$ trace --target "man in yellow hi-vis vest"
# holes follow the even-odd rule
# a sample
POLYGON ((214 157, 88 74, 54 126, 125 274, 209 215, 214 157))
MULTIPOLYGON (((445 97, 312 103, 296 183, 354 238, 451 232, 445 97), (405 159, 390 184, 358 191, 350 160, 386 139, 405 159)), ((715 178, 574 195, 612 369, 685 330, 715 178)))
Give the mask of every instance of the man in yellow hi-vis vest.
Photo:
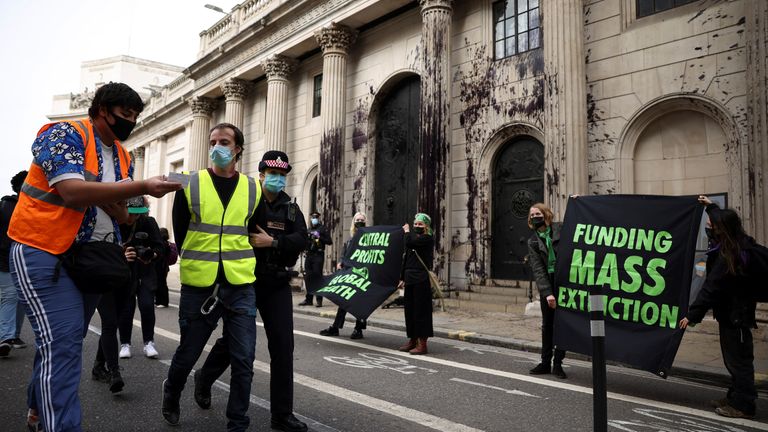
POLYGON ((182 191, 176 193, 173 209, 173 225, 176 244, 181 245, 180 257, 181 297, 179 307, 181 342, 175 353, 166 379, 163 384, 162 415, 169 424, 178 425, 180 415, 179 400, 188 376, 220 319, 224 320, 224 331, 229 337, 229 350, 232 360, 231 395, 227 409, 228 431, 245 431, 250 423, 246 414, 249 405, 256 336, 256 313, 254 288, 256 259, 249 241, 248 231, 256 232, 254 214, 261 197, 261 184, 250 177, 237 172, 235 167, 242 154, 244 138, 240 129, 230 123, 220 123, 210 131, 210 150, 211 168, 190 173, 189 185, 182 191))

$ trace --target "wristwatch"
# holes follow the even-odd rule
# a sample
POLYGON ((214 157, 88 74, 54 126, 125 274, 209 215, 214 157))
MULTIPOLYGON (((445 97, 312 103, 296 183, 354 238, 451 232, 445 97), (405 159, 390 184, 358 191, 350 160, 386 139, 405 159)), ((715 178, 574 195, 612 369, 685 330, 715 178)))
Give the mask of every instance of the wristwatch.
POLYGON ((277 239, 273 239, 271 245, 272 248, 278 248, 278 241, 277 239))

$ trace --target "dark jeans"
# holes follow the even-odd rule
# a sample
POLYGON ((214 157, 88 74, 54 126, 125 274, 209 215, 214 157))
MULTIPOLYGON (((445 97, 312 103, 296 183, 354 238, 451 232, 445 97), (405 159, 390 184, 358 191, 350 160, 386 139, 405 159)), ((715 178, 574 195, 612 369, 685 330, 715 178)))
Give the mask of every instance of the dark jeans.
POLYGON ((561 365, 565 355, 565 350, 556 349, 553 342, 555 309, 549 307, 545 297, 540 296, 540 304, 542 315, 542 348, 541 355, 542 363, 549 366, 553 360, 553 350, 554 352, 554 365, 561 365))
POLYGON ((407 337, 411 338, 428 337, 433 337, 432 304, 432 293, 429 279, 421 282, 406 283, 404 291, 404 311, 407 337))
POLYGON ((99 339, 99 348, 96 356, 95 363, 100 364, 106 363, 109 370, 117 370, 119 366, 118 361, 119 346, 117 332, 118 331, 119 313, 123 310, 128 299, 128 292, 124 291, 111 291, 102 295, 97 307, 101 322, 101 335, 99 339))
POLYGON ((169 302, 169 291, 167 283, 168 267, 165 265, 163 269, 158 269, 157 276, 157 287, 155 293, 155 304, 164 306, 168 308, 169 302))
POLYGON ((719 323, 719 329, 721 350, 725 366, 731 375, 732 381, 728 391, 727 398, 731 406, 743 412, 751 415, 755 413, 757 394, 754 381, 754 351, 752 334, 750 328, 743 328, 733 327, 719 323))
MULTIPOLYGON (((294 348, 292 310, 292 298, 290 288, 287 282, 275 286, 260 281, 268 280, 268 276, 260 277, 256 281, 256 304, 263 323, 268 342, 268 348, 270 355, 270 390, 271 414, 276 415, 285 415, 293 412, 293 352, 294 348)), ((230 362, 231 356, 226 347, 231 336, 225 333, 222 338, 218 339, 200 371, 200 376, 204 385, 209 386, 225 371, 230 362)))
MULTIPOLYGON (((313 295, 308 293, 315 291, 320 288, 323 278, 323 274, 322 270, 323 266, 324 258, 323 254, 314 254, 308 253, 305 259, 305 283, 308 295, 307 293, 305 300, 308 303, 312 303, 312 299, 313 295)), ((323 296, 314 296, 317 304, 321 305, 323 301, 323 296)))
MULTIPOLYGON (((336 314, 335 319, 332 326, 340 329, 343 328, 345 322, 346 314, 347 316, 347 311, 340 307, 339 307, 336 314)), ((365 320, 356 319, 355 324, 355 330, 362 330, 366 329, 367 325, 367 321, 365 320)))
POLYGON ((130 344, 132 336, 133 320, 135 314, 137 299, 141 318, 142 337, 144 343, 154 340, 155 315, 154 298, 157 280, 156 275, 153 269, 152 273, 148 273, 144 275, 136 282, 135 289, 135 293, 130 295, 126 302, 120 314, 119 323, 120 338, 121 344, 130 344))
POLYGON ((184 388, 188 376, 201 354, 212 332, 217 326, 219 319, 223 320, 226 343, 225 349, 232 365, 230 384, 230 393, 226 411, 228 422, 228 431, 246 431, 250 422, 246 414, 249 406, 251 385, 253 374, 252 366, 255 357, 256 323, 255 292, 250 285, 234 286, 221 282, 217 298, 222 299, 207 316, 200 313, 200 307, 213 292, 213 288, 199 288, 182 285, 179 308, 180 344, 175 353, 168 374, 167 391, 175 395, 180 395, 184 388))

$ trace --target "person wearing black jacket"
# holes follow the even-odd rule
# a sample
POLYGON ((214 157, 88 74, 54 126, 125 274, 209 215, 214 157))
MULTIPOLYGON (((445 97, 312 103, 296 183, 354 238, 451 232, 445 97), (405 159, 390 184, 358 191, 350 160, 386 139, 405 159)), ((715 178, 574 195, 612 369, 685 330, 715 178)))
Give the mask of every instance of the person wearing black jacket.
MULTIPOLYGON (((305 272, 305 281, 307 293, 304 301, 298 304, 300 306, 311 306, 313 296, 311 293, 319 289, 322 282, 325 246, 332 244, 332 240, 327 230, 321 222, 319 212, 315 211, 310 214, 310 220, 311 224, 308 236, 308 244, 304 266, 305 272)), ((323 296, 315 296, 316 307, 322 307, 323 296)))
POLYGON ((765 283, 753 279, 747 270, 752 248, 756 245, 754 239, 745 234, 740 218, 735 211, 728 209, 721 209, 703 194, 698 201, 706 205, 707 218, 706 229, 710 247, 707 253, 706 271, 707 275, 701 290, 689 308, 687 315, 679 323, 681 329, 700 323, 708 310, 712 309, 719 326, 720 343, 724 363, 731 376, 732 382, 725 398, 711 402, 717 414, 727 417, 744 418, 753 418, 755 414, 757 394, 754 381, 754 348, 751 328, 757 328, 755 319, 756 301, 751 291, 756 283, 765 283))
POLYGON ((154 304, 154 298, 157 282, 156 260, 163 255, 163 244, 158 225, 154 218, 148 215, 149 211, 147 200, 141 196, 140 202, 134 205, 129 200, 128 207, 129 215, 139 215, 130 218, 128 223, 121 225, 121 236, 126 247, 133 247, 137 253, 137 259, 131 263, 132 277, 132 284, 131 291, 126 301, 117 303, 123 303, 119 318, 120 348, 120 358, 130 358, 133 323, 137 300, 140 312, 144 354, 148 358, 156 359, 159 355, 154 344, 155 311, 154 304))
MULTIPOLYGON (((292 297, 289 281, 295 273, 287 268, 293 267, 307 244, 307 230, 303 215, 298 206, 284 190, 287 174, 292 170, 285 152, 271 150, 264 154, 259 165, 260 179, 262 183, 263 195, 254 218, 257 222, 256 230, 250 234, 257 260, 256 271, 256 305, 264 325, 270 356, 270 394, 271 428, 289 432, 307 432, 307 425, 296 418, 293 412, 293 353, 294 349, 292 297)), ((227 332, 216 341, 202 368, 195 373, 195 401, 201 408, 206 409, 211 406, 211 388, 216 379, 229 367, 230 357, 227 347, 227 332)))
POLYGON ((528 240, 528 260, 534 275, 539 293, 539 301, 542 314, 542 341, 541 362, 528 372, 533 375, 552 374, 561 379, 567 378, 562 366, 566 351, 554 347, 554 320, 556 303, 554 293, 554 277, 557 248, 560 238, 560 233, 562 224, 553 222, 553 211, 543 203, 536 203, 529 208, 528 225, 534 232, 528 240))
POLYGON ((21 171, 12 178, 11 184, 14 195, 4 196, 0 202, 0 357, 7 357, 12 348, 22 348, 27 346, 19 337, 24 315, 23 304, 18 301, 17 291, 10 272, 9 254, 11 242, 7 234, 9 223, 18 199, 18 194, 27 175, 28 171, 21 171))
POLYGON ((404 288, 404 310, 408 342, 399 348, 399 351, 408 352, 413 355, 420 355, 427 354, 427 339, 433 336, 432 305, 432 292, 428 272, 433 266, 434 240, 431 227, 431 218, 423 213, 416 213, 414 220, 412 233, 409 224, 402 225, 405 233, 405 253, 400 282, 397 288, 404 288))

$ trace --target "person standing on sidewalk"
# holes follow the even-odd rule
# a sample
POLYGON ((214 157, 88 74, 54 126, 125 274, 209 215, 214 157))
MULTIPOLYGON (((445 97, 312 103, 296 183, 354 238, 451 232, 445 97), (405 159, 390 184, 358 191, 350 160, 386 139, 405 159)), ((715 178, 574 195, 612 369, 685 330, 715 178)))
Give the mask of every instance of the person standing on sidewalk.
POLYGON ((561 223, 553 223, 553 211, 543 203, 536 203, 529 210, 528 225, 534 232, 528 241, 528 259, 538 288, 542 315, 542 341, 541 362, 528 372, 533 375, 552 374, 561 379, 568 378, 562 367, 562 362, 565 356, 565 351, 555 348, 553 341, 554 320, 556 301, 553 290, 555 285, 554 281, 555 265, 557 254, 557 247, 560 237, 561 223))
POLYGON ((163 175, 139 181, 120 181, 131 177, 133 170, 130 156, 120 143, 128 138, 144 105, 138 93, 125 84, 110 82, 97 89, 88 112, 88 118, 47 124, 40 129, 32 146, 33 161, 19 195, 19 200, 10 223, 8 235, 13 241, 11 248, 11 273, 20 296, 27 305, 26 312, 35 335, 36 352, 32 377, 28 390, 28 424, 32 425, 38 417, 45 432, 81 431, 81 410, 78 391, 82 367, 82 344, 85 331, 85 319, 97 304, 98 296, 85 296, 75 284, 65 268, 61 268, 60 255, 69 250, 71 246, 104 239, 104 234, 115 233, 119 239, 118 223, 128 217, 123 200, 147 193, 158 198, 181 188, 181 183, 167 181, 163 175), (59 268, 59 278, 53 278, 59 268))
POLYGON ((178 426, 180 417, 180 398, 190 372, 199 358, 219 320, 223 320, 228 344, 225 349, 231 357, 232 369, 230 384, 230 395, 226 411, 228 431, 239 432, 247 430, 250 422, 247 412, 249 407, 256 339, 256 299, 254 289, 256 258, 249 242, 248 232, 256 229, 254 215, 261 199, 262 188, 256 180, 236 171, 236 164, 242 154, 245 139, 240 129, 230 123, 221 123, 211 128, 209 157, 213 165, 210 169, 191 172, 189 186, 175 196, 173 208, 173 227, 176 243, 181 245, 180 266, 181 295, 179 305, 180 343, 173 357, 166 380, 163 381, 162 414, 166 422, 178 426))
MULTIPOLYGON (((323 276, 323 267, 325 256, 325 245, 332 245, 332 240, 327 230, 321 222, 319 212, 315 211, 310 216, 311 226, 308 235, 308 244, 304 266, 305 272, 305 282, 307 293, 304 301, 298 304, 300 306, 311 306, 313 296, 311 293, 320 288, 323 276)), ((323 297, 314 295, 317 307, 322 307, 323 297)))
POLYGON ((766 282, 754 280, 746 270, 755 242, 753 238, 745 234, 741 221, 737 213, 730 209, 721 209, 707 197, 703 195, 698 200, 706 206, 707 215, 706 230, 709 240, 706 265, 706 279, 694 302, 689 307, 687 316, 680 320, 679 326, 683 329, 701 322, 708 310, 712 309, 719 326, 720 344, 724 363, 731 376, 732 382, 725 398, 711 402, 717 414, 725 417, 742 418, 753 418, 755 414, 757 394, 754 379, 754 347, 751 329, 756 327, 756 302, 751 292, 756 284, 766 282))
MULTIPOLYGON (((367 219, 364 213, 359 212, 354 215, 350 231, 350 239, 344 243, 341 258, 336 266, 339 271, 343 268, 343 257, 346 256, 347 251, 358 228, 365 226, 367 219)), ((347 313, 345 309, 339 307, 332 325, 326 329, 320 331, 320 334, 326 336, 339 336, 339 330, 343 327, 347 313)), ((367 326, 366 320, 356 319, 355 327, 350 337, 352 339, 363 339, 363 331, 367 326)))
MULTIPOLYGON (((270 150, 264 154, 258 168, 264 191, 263 198, 256 215, 257 229, 251 233, 250 240, 257 258, 255 291, 256 295, 256 305, 261 316, 267 338, 270 357, 270 396, 271 428, 287 432, 305 432, 308 428, 306 424, 297 419, 293 413, 293 353, 294 349, 292 296, 289 282, 293 274, 287 268, 295 265, 302 251, 306 248, 307 234, 305 219, 297 204, 291 202, 291 198, 284 190, 287 174, 292 170, 287 155, 281 151, 270 150)), ((195 372, 195 401, 201 408, 208 409, 211 404, 211 386, 227 368, 233 357, 226 347, 235 336, 225 331, 217 341, 201 369, 195 372)))
POLYGON ((405 251, 403 268, 398 288, 404 288, 404 312, 408 342, 399 348, 399 351, 408 352, 413 355, 428 354, 427 339, 433 336, 432 306, 432 291, 428 273, 431 269, 433 264, 434 242, 431 226, 431 219, 426 213, 417 213, 414 219, 412 233, 409 224, 402 225, 405 233, 405 251))
POLYGON ((8 357, 12 348, 22 348, 27 346, 19 337, 24 315, 22 303, 18 301, 16 289, 10 273, 10 265, 9 256, 11 241, 7 234, 9 223, 16 205, 21 187, 28 173, 27 171, 20 171, 11 180, 11 184, 14 195, 4 196, 0 201, 0 357, 8 357))

